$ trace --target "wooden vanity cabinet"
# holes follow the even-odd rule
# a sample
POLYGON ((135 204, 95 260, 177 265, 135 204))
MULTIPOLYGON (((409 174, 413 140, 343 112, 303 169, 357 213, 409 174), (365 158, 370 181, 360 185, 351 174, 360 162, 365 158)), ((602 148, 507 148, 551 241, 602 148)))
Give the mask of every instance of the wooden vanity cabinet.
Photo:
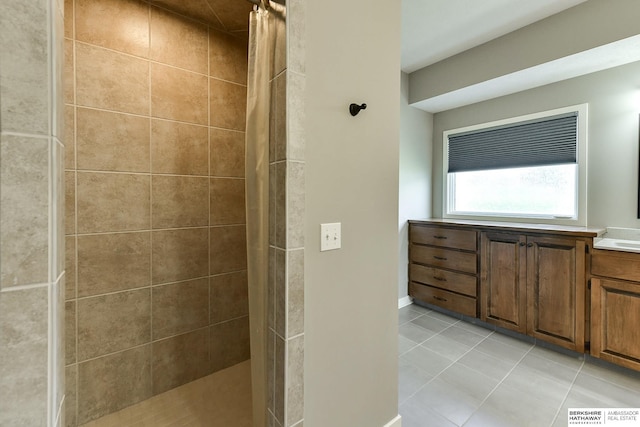
POLYGON ((586 250, 587 242, 581 238, 550 235, 524 234, 512 232, 491 232, 482 232, 481 251, 480 317, 484 321, 580 352, 584 352, 584 324, 586 279, 585 274, 586 250))
POLYGON ((478 257, 477 253, 478 241, 478 233, 474 230, 434 226, 411 224, 409 231, 410 244, 409 249, 409 295, 415 299, 472 317, 477 317, 478 257))
POLYGON ((591 283, 591 355, 636 370, 640 370, 640 254, 601 250, 593 250, 591 270, 592 276, 591 283))

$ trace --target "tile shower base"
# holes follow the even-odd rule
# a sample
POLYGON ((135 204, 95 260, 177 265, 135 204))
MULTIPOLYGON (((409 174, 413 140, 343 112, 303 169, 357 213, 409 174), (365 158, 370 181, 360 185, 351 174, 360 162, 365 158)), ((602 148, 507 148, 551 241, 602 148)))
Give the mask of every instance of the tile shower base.
POLYGON ((250 360, 241 363, 166 392, 119 411, 83 425, 83 427, 173 427, 181 426, 198 427, 252 427, 251 383, 250 360))

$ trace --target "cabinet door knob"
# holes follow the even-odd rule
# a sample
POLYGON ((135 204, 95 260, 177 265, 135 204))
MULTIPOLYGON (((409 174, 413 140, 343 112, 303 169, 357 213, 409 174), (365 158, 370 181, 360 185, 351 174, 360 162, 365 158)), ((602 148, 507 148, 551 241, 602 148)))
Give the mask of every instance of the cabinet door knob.
POLYGON ((448 259, 445 257, 434 256, 434 258, 438 260, 445 261, 448 259))
POLYGON ((446 278, 433 276, 433 280, 434 279, 438 281, 446 282, 447 280, 446 278))
POLYGON ((525 243, 524 242, 520 242, 519 245, 520 246, 525 246, 525 243))
POLYGON ((447 237, 446 236, 442 236, 436 235, 437 236, 432 236, 436 239, 447 239, 447 237))
POLYGON ((447 299, 436 296, 433 296, 434 299, 439 301, 446 302, 447 300, 447 299))
POLYGON ((529 243, 528 242, 527 247, 533 247, 533 243, 529 243))

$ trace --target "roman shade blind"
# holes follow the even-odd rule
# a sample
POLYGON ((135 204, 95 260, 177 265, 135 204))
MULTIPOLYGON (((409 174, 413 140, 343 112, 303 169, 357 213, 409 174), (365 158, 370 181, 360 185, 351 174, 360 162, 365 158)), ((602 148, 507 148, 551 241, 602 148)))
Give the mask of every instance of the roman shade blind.
POLYGON ((471 171, 577 163, 577 112, 562 114, 539 119, 448 135, 448 173, 471 171))

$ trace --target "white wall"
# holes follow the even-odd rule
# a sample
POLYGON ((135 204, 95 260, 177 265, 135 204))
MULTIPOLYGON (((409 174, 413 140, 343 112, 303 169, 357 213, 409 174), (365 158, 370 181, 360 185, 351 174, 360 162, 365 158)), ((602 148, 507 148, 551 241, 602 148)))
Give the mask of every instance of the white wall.
POLYGON ((306 78, 306 145, 305 289, 305 427, 382 427, 397 416, 397 350, 398 186, 400 67, 400 2, 378 2, 374 5, 365 0, 326 0, 309 2, 307 13, 306 78), (319 223, 342 222, 342 250, 319 252, 319 223), (348 114, 348 104, 366 102, 369 107, 354 118, 348 114))
POLYGON ((612 226, 640 228, 640 222, 637 218, 639 121, 640 105, 640 61, 631 64, 476 104, 440 113, 434 115, 434 159, 433 163, 434 189, 433 196, 434 216, 442 216, 442 134, 445 130, 582 103, 589 103, 588 122, 588 189, 587 202, 588 206, 587 223, 593 226, 612 226))
POLYGON ((408 102, 409 88, 409 75, 401 72, 400 129, 399 201, 399 259, 398 282, 398 299, 405 298, 408 294, 408 219, 422 219, 431 217, 431 175, 432 153, 433 115, 410 106, 408 102))

